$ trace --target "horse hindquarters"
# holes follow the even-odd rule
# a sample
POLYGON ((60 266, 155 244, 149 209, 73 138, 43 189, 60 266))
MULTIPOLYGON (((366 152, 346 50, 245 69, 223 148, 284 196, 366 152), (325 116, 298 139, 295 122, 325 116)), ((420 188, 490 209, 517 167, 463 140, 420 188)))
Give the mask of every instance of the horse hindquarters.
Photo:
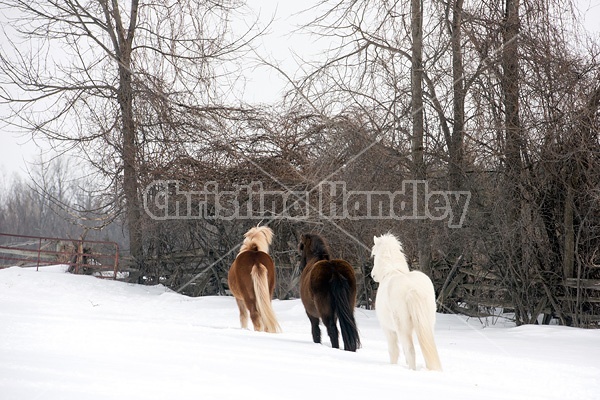
POLYGON ((269 287, 267 267, 257 262, 252 268, 251 274, 256 301, 256 307, 258 315, 253 314, 253 310, 250 310, 254 326, 263 328, 267 332, 280 332, 281 330, 271 304, 271 293, 269 287))

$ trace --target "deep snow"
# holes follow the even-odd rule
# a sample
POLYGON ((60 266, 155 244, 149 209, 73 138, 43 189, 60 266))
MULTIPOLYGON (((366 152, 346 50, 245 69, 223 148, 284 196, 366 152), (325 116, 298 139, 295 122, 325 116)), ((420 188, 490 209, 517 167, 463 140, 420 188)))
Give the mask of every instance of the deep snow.
POLYGON ((93 399, 337 399, 600 399, 600 330, 587 330, 555 326, 529 326, 515 327, 505 323, 485 327, 479 320, 451 315, 438 315, 436 337, 444 372, 426 371, 417 345, 417 371, 408 370, 402 357, 399 365, 389 365, 386 343, 373 311, 355 310, 363 347, 354 353, 333 349, 323 328, 324 345, 312 344, 309 321, 299 300, 273 302, 283 330, 282 334, 269 334, 240 329, 237 308, 232 297, 189 298, 169 291, 162 286, 148 287, 62 273, 62 266, 39 271, 16 268, 0 270, 0 399, 88 400, 93 399))

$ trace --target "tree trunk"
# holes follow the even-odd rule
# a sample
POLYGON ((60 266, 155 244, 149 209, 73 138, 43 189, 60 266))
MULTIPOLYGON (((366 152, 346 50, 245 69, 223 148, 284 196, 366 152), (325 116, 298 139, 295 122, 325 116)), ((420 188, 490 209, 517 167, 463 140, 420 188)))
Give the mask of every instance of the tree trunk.
MULTIPOLYGON (((453 76, 453 122, 451 138, 449 145, 449 190, 456 191, 462 190, 463 186, 463 146, 464 124, 465 114, 464 110, 465 104, 465 87, 464 72, 461 41, 461 30, 463 6, 463 0, 455 0, 453 8, 452 30, 451 35, 453 76)), ((454 212, 460 212, 457 208, 454 212)))
POLYGON ((519 114, 519 66, 518 62, 519 58, 518 50, 519 18, 518 9, 520 0, 507 0, 502 54, 503 77, 502 81, 504 97, 505 117, 505 153, 507 182, 511 187, 511 199, 517 200, 519 197, 517 193, 522 169, 521 154, 521 130, 519 114))
POLYGON ((518 325, 528 322, 528 287, 523 276, 527 276, 527 267, 523 262, 523 239, 521 223, 522 204, 520 191, 522 176, 521 145, 521 129, 519 115, 519 59, 518 48, 519 18, 518 9, 520 0, 506 0, 506 5, 503 36, 502 59, 502 67, 503 71, 502 80, 505 131, 504 154, 505 162, 504 169, 505 175, 502 195, 505 203, 505 224, 507 237, 503 239, 509 244, 506 248, 507 252, 505 256, 507 274, 513 288, 513 293, 515 304, 515 318, 518 325))
MULTIPOLYGON (((426 169, 424 157, 424 124, 423 101, 423 67, 422 63, 423 33, 422 29, 423 17, 422 0, 411 0, 411 31, 412 37, 411 60, 411 88, 412 100, 411 104, 412 118, 412 144, 413 178, 417 181, 426 181, 426 169)), ((420 270, 431 276, 430 265, 430 242, 427 229, 428 223, 427 219, 418 219, 417 224, 417 247, 420 270)), ((425 184, 416 184, 418 202, 412 206, 417 208, 417 215, 421 217, 425 215, 425 184)))
POLYGON ((137 13, 139 2, 134 0, 131 3, 129 27, 126 29, 120 16, 117 4, 113 3, 113 15, 117 36, 115 45, 118 58, 119 82, 118 102, 120 107, 122 128, 123 187, 126 204, 126 214, 129 232, 130 252, 135 265, 143 269, 143 239, 141 225, 141 212, 138 183, 136 129, 134 115, 131 61, 133 42, 137 18, 137 13))
POLYGON ((566 197, 564 207, 564 225, 565 229, 564 242, 564 250, 563 265, 564 279, 570 278, 574 277, 575 236, 573 220, 574 215, 573 211, 573 190, 569 181, 566 188, 566 197))
POLYGON ((131 74, 128 68, 120 67, 120 85, 119 102, 121 111, 122 125, 122 158, 124 163, 123 170, 123 186, 126 203, 126 213, 128 225, 130 248, 130 253, 134 260, 134 263, 139 266, 143 259, 143 248, 141 222, 140 203, 138 194, 137 159, 136 131, 133 113, 133 100, 131 82, 131 74))

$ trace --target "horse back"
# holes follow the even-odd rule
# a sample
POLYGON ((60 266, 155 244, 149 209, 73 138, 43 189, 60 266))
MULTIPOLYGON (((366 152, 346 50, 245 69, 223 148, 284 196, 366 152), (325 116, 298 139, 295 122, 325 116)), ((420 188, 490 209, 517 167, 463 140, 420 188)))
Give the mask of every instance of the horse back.
POLYGON ((436 304, 434 287, 430 278, 425 274, 419 271, 411 271, 408 273, 389 274, 380 284, 376 296, 376 309, 378 317, 382 325, 392 329, 398 324, 396 320, 400 321, 399 326, 412 326, 410 319, 409 302, 413 303, 417 302, 425 309, 424 313, 435 320, 436 304))
POLYGON ((321 260, 307 267, 303 273, 301 280, 301 294, 305 292, 305 296, 312 295, 321 295, 329 293, 332 281, 341 278, 347 281, 350 289, 352 298, 356 298, 356 279, 354 271, 352 267, 347 261, 340 259, 335 259, 331 260, 321 260))

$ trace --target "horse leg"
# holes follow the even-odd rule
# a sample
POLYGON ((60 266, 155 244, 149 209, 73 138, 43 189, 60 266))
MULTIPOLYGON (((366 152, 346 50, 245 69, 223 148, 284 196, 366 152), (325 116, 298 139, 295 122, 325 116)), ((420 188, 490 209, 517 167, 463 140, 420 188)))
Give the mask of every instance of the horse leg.
POLYGON ((339 333, 337 328, 336 319, 334 315, 330 314, 322 316, 323 322, 327 329, 328 334, 331 342, 332 348, 339 348, 339 333))
POLYGON ((245 304, 244 300, 236 298, 236 303, 237 303, 240 315, 240 322, 242 329, 247 329, 248 327, 248 310, 245 304))
POLYGON ((407 363, 410 369, 416 370, 416 361, 415 350, 412 337, 412 332, 409 331, 408 333, 402 331, 399 336, 403 349, 407 363))
POLYGON ((391 364, 397 364, 399 356, 398 337, 396 331, 390 329, 384 328, 384 332, 387 339, 388 345, 388 351, 391 364))
POLYGON ((314 317, 307 313, 307 315, 311 323, 311 327, 312 335, 314 343, 321 343, 321 331, 319 325, 319 319, 318 317, 314 317))
POLYGON ((263 331, 262 322, 262 320, 259 312, 256 305, 256 300, 252 301, 250 301, 248 305, 247 304, 250 313, 250 317, 254 326, 255 331, 263 331))
POLYGON ((323 322, 327 330, 328 335, 330 338, 332 348, 339 348, 339 333, 336 324, 337 320, 331 306, 331 302, 330 298, 326 295, 315 295, 315 304, 318 314, 323 322))

